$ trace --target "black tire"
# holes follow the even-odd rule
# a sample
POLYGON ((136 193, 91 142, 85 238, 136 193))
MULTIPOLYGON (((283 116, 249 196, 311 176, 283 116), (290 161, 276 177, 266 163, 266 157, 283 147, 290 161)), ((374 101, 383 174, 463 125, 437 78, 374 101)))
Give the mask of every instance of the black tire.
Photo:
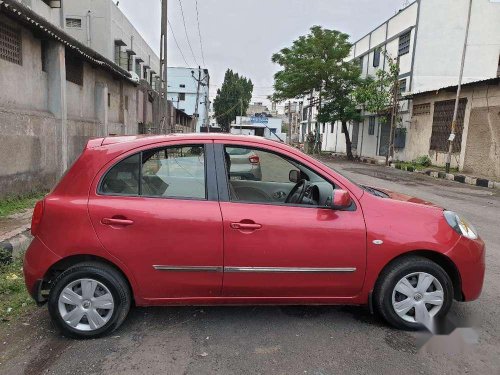
POLYGON ((444 299, 442 306, 433 319, 437 320, 442 319, 448 312, 452 304, 454 295, 453 284, 449 276, 443 268, 434 262, 426 258, 418 256, 407 256, 394 261, 383 270, 376 283, 373 294, 373 303, 376 310, 384 319, 388 323, 396 328, 406 330, 416 330, 425 329, 421 323, 409 322, 400 317, 393 308, 392 301, 392 293, 398 282, 404 277, 416 272, 425 272, 435 277, 442 286, 444 299))
POLYGON ((128 284, 120 272, 105 264, 97 262, 84 262, 71 267, 66 270, 57 277, 52 288, 51 288, 48 300, 48 309, 53 322, 65 337, 84 339, 102 337, 116 330, 124 321, 130 309, 131 303, 131 293, 128 284), (61 316, 58 306, 59 300, 59 296, 66 286, 72 282, 83 278, 91 278, 103 284, 109 291, 113 297, 114 307, 112 314, 108 322, 98 329, 91 331, 84 331, 75 329, 66 323, 61 316))

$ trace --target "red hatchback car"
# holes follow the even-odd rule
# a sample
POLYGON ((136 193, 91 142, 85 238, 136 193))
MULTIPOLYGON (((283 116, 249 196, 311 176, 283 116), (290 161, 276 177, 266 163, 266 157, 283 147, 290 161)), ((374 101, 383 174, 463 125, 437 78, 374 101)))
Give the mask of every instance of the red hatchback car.
POLYGON ((47 301, 51 318, 64 334, 74 337, 96 337, 113 331, 124 321, 131 305, 292 304, 334 305, 343 304, 369 305, 391 324, 399 328, 416 329, 427 321, 447 314, 453 300, 466 301, 477 299, 481 292, 485 269, 485 247, 473 227, 457 214, 415 198, 356 184, 314 159, 289 146, 257 137, 197 134, 144 137, 115 137, 93 140, 51 193, 36 205, 31 228, 34 238, 25 256, 24 271, 27 288, 39 305, 47 301), (231 155, 248 154, 259 156, 262 176, 258 179, 245 179, 231 172, 231 155))

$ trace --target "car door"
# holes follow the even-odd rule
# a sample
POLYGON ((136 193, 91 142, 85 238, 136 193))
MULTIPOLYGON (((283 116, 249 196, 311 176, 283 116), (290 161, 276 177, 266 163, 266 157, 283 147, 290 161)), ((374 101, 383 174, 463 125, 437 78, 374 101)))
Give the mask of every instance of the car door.
POLYGON ((223 249, 221 215, 218 202, 214 170, 213 145, 194 141, 189 143, 170 143, 132 151, 114 160, 105 167, 101 176, 94 184, 88 203, 90 217, 98 237, 105 249, 130 269, 139 285, 141 296, 146 299, 193 297, 215 297, 220 295, 222 282, 223 249))
MULTIPOLYGON (((227 176, 230 168, 226 147, 252 147, 247 144, 230 144, 216 141, 216 150, 218 171, 224 232, 224 271, 223 296, 236 297, 351 297, 360 292, 364 281, 366 257, 366 232, 364 219, 359 205, 356 201, 350 210, 337 211, 325 206, 332 198, 334 188, 342 188, 329 176, 325 178, 311 169, 311 165, 283 149, 269 146, 253 146, 253 151, 259 155, 262 172, 263 191, 267 189, 266 185, 277 183, 286 185, 285 176, 299 164, 304 170, 308 169, 322 195, 317 205, 291 205, 272 199, 266 202, 259 198, 254 200, 247 194, 243 200, 231 196, 238 195, 227 176)), ((289 181, 289 192, 295 184, 289 181)), ((253 187, 260 182, 250 181, 253 187)), ((236 183, 241 188, 242 180, 236 183)))

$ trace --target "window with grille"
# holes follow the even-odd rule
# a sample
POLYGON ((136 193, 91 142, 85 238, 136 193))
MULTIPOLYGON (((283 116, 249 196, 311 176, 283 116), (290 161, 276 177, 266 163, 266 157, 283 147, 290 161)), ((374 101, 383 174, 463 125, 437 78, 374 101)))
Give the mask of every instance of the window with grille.
POLYGON ((67 28, 81 28, 82 26, 82 19, 80 18, 66 18, 65 22, 67 28))
POLYGON ((375 51, 374 49, 373 62, 373 67, 378 67, 380 64, 380 57, 381 53, 380 49, 376 49, 375 51))
POLYGON ((414 116, 429 115, 430 113, 430 103, 425 103, 423 104, 413 105, 413 114, 414 116))
POLYGON ((398 57, 406 54, 409 53, 410 48, 410 44, 411 32, 408 32, 400 36, 399 41, 398 57))
POLYGON ((12 27, 6 24, 0 22, 0 58, 7 61, 21 65, 22 65, 22 43, 21 30, 12 27))
MULTIPOLYGON (((430 149, 432 150, 445 152, 448 151, 449 144, 448 140, 451 132, 451 127, 453 116, 455 100, 449 100, 445 101, 434 102, 434 111, 430 149)), ((467 99, 460 99, 455 133, 455 139, 453 143, 453 152, 460 152, 461 148, 461 140, 462 136, 465 112, 467 103, 467 99)))
POLYGON ((66 50, 65 56, 66 76, 66 80, 81 86, 83 85, 83 62, 80 57, 66 50))
POLYGON ((374 135, 375 131, 375 116, 371 116, 369 117, 369 121, 368 134, 370 135, 374 135))
POLYGON ((399 89, 400 95, 404 94, 407 90, 407 80, 405 79, 403 79, 399 81, 399 89))

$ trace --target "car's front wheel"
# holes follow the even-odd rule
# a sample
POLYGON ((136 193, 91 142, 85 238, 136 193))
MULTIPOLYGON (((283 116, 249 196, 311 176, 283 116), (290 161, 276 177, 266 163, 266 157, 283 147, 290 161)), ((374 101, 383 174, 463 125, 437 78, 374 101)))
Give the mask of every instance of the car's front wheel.
POLYGON ((453 299, 453 285, 449 276, 444 269, 434 262, 426 258, 414 256, 410 256, 395 261, 381 273, 374 290, 373 301, 377 310, 388 323, 398 328, 414 330, 424 327, 431 328, 435 320, 446 315, 451 307, 453 299))
POLYGON ((120 326, 126 317, 130 308, 130 293, 128 285, 121 274, 111 267, 103 264, 91 262, 79 264, 68 269, 59 275, 51 289, 48 302, 49 312, 54 323, 65 336, 76 338, 93 338, 108 334, 120 326))

